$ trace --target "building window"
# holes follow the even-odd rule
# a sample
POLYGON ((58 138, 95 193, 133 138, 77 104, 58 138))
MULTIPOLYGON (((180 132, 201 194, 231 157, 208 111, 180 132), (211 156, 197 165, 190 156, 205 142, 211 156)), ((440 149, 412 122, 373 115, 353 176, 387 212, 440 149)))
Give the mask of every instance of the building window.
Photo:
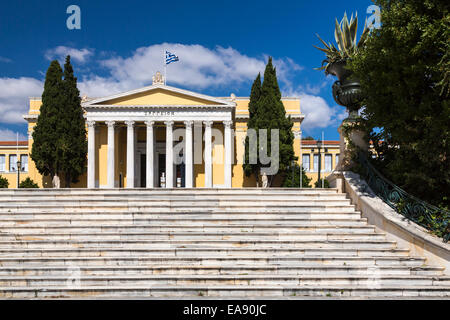
POLYGON ((6 169, 6 159, 5 155, 0 155, 0 172, 4 172, 6 169))
POLYGON ((325 157, 325 172, 331 172, 332 170, 332 155, 330 154, 326 154, 325 157))
POLYGON ((9 170, 10 172, 14 172, 16 171, 17 163, 17 155, 9 155, 9 170))
POLYGON ((27 172, 28 172, 28 155, 21 155, 21 165, 22 171, 27 172))
POLYGON ((318 172, 318 166, 319 168, 318 162, 319 164, 318 160, 319 156, 318 158, 318 154, 314 154, 313 161, 313 171, 318 172))
POLYGON ((335 157, 335 167, 338 165, 339 161, 339 154, 336 154, 335 157))
POLYGON ((306 172, 310 171, 310 155, 308 154, 303 154, 302 159, 302 164, 303 168, 305 171, 306 172))

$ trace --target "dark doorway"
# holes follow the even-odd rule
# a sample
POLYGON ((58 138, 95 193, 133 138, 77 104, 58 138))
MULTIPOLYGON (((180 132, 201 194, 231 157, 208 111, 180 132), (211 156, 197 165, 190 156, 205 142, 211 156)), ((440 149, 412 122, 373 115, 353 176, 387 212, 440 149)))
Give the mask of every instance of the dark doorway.
POLYGON ((165 164, 166 159, 165 154, 159 154, 158 159, 158 166, 159 170, 158 175, 158 181, 157 185, 160 187, 161 187, 161 183, 160 178, 163 172, 165 173, 166 169, 165 171, 166 163, 165 164))
POLYGON ((141 170, 140 183, 140 187, 146 188, 146 156, 145 154, 141 154, 140 160, 141 170))

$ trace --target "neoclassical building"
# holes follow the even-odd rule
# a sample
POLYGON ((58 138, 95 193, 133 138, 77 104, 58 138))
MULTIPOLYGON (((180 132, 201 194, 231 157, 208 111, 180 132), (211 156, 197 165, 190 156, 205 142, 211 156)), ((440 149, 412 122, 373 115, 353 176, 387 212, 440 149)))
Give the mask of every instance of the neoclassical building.
MULTIPOLYGON (((161 187, 172 188, 176 187, 195 188, 202 187, 215 188, 252 187, 256 186, 255 177, 245 177, 242 166, 244 155, 244 141, 247 129, 249 98, 236 97, 232 94, 228 97, 213 97, 165 85, 162 75, 157 72, 151 86, 99 98, 83 97, 82 106, 85 112, 87 128, 88 150, 87 171, 73 187, 103 188, 153 188, 161 187)), ((299 98, 283 97, 282 101, 287 114, 294 123, 293 130, 295 138, 294 150, 300 164, 301 136, 301 124, 304 116, 301 112, 299 98)), ((41 98, 30 98, 29 113, 23 117, 28 121, 28 150, 22 150, 25 155, 30 155, 32 144, 32 132, 37 120, 41 103, 41 98)), ((22 178, 29 177, 44 187, 51 187, 51 181, 38 173, 32 160, 27 157, 27 171, 22 173, 22 178)), ((314 170, 317 166, 314 151, 309 142, 302 152, 308 154, 307 158, 310 163, 308 175, 314 178, 314 170)), ((331 143, 329 153, 333 154, 330 164, 333 169, 337 161, 338 146, 331 143)), ((10 187, 16 187, 14 171, 2 172, 10 181, 10 187)), ((326 166, 326 159, 322 156, 322 169, 326 166)), ((2 147, 0 142, 0 159, 2 155, 2 147)), ((7 164, 5 158, 4 167, 12 166, 7 164)))

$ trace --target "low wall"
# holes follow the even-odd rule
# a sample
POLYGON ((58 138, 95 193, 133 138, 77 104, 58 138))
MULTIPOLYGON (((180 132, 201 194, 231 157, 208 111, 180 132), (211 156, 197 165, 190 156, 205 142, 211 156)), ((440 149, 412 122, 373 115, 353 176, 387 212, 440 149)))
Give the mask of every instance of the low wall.
POLYGON ((326 179, 330 181, 330 186, 335 187, 341 192, 345 192, 359 211, 361 211, 363 217, 368 219, 368 223, 376 226, 378 230, 385 232, 388 239, 397 242, 399 248, 409 249, 412 256, 421 256, 426 258, 428 265, 445 267, 444 273, 450 275, 450 244, 444 242, 439 238, 431 234, 424 228, 405 218, 390 207, 377 196, 373 192, 365 181, 361 179, 359 175, 355 173, 346 171, 334 173, 326 179))

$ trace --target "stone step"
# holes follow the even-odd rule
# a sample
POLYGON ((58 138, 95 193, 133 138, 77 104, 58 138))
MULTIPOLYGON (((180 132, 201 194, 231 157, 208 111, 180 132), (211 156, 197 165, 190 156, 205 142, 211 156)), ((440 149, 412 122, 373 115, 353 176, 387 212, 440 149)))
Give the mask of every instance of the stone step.
POLYGON ((281 204, 266 204, 256 205, 248 202, 240 203, 231 203, 220 205, 205 204, 197 205, 182 202, 175 204, 152 204, 152 205, 132 203, 128 204, 105 204, 83 203, 78 205, 73 203, 71 204, 26 204, 18 205, 2 204, 0 207, 0 214, 13 213, 57 213, 90 212, 180 212, 193 213, 200 212, 204 213, 221 212, 235 212, 239 213, 244 212, 304 212, 308 213, 319 212, 354 212, 355 206, 348 204, 332 204, 326 205, 307 203, 300 205, 295 203, 285 202, 281 204))
POLYGON ((265 218, 263 214, 257 219, 242 219, 238 217, 230 217, 225 219, 221 219, 202 217, 192 217, 157 219, 126 218, 120 219, 86 219, 82 218, 78 219, 74 218, 58 219, 25 219, 23 220, 9 219, 0 220, 0 229, 11 227, 53 227, 76 226, 105 226, 109 225, 120 226, 126 226, 130 225, 137 226, 143 225, 148 226, 164 226, 169 225, 175 227, 179 225, 204 226, 214 226, 219 225, 234 226, 238 225, 243 226, 248 226, 263 227, 267 225, 274 226, 320 227, 324 226, 340 226, 344 227, 351 226, 367 226, 367 218, 355 219, 314 219, 310 218, 296 219, 283 219, 265 218))
POLYGON ((242 248, 160 248, 141 248, 137 247, 119 248, 113 248, 109 247, 101 248, 86 248, 60 247, 58 248, 0 248, 0 258, 21 257, 114 257, 187 257, 211 258, 220 257, 241 257, 248 256, 261 258, 268 257, 314 257, 326 259, 333 259, 337 257, 340 259, 348 259, 348 263, 355 261, 374 259, 381 257, 393 260, 404 260, 412 257, 397 251, 360 251, 349 251, 349 250, 337 252, 337 249, 319 250, 307 250, 295 248, 254 248, 250 249, 242 248))
POLYGON ((103 276, 116 275, 114 276, 129 275, 289 275, 312 276, 338 276, 361 275, 365 276, 373 274, 388 275, 403 275, 442 276, 444 268, 440 267, 425 266, 419 267, 412 267, 401 265, 385 266, 387 265, 373 266, 343 265, 318 265, 313 268, 309 265, 305 266, 300 265, 296 266, 277 265, 253 266, 242 265, 224 266, 183 266, 147 265, 141 266, 131 265, 115 266, 117 265, 101 266, 79 266, 69 261, 65 264, 49 266, 34 266, 30 265, 24 266, 0 266, 0 275, 5 276, 69 276, 77 272, 81 275, 103 276))
POLYGON ((312 286, 335 286, 339 285, 346 286, 364 286, 370 289, 382 288, 386 286, 403 286, 406 288, 420 286, 446 286, 450 290, 450 276, 425 277, 427 276, 383 275, 376 272, 365 275, 330 276, 276 275, 165 275, 140 275, 102 276, 82 275, 77 273, 66 276, 0 276, 0 287, 51 287, 56 286, 60 287, 65 286, 71 287, 78 286, 81 288, 92 286, 146 286, 150 287, 171 285, 173 286, 196 285, 209 285, 213 286, 220 285, 254 286, 263 285, 278 285, 283 286, 287 285, 312 286))
POLYGON ((105 298, 121 298, 125 297, 134 298, 165 297, 195 298, 204 297, 213 297, 217 298, 224 297, 280 297, 306 296, 311 297, 315 296, 326 297, 394 297, 450 297, 450 286, 387 286, 377 289, 367 288, 363 286, 291 286, 237 286, 225 285, 219 286, 197 285, 186 285, 184 286, 154 286, 150 287, 118 286, 95 286, 82 288, 50 287, 33 288, 29 287, 0 287, 0 297, 5 298, 84 298, 88 297, 105 298))
POLYGON ((337 193, 322 194, 318 193, 304 194, 252 194, 243 193, 235 194, 189 194, 185 193, 176 195, 164 194, 160 195, 150 194, 130 194, 126 195, 118 194, 109 194, 73 195, 45 195, 41 194, 35 195, 3 195, 0 192, 0 202, 11 202, 15 203, 19 202, 26 203, 30 203, 40 201, 65 201, 81 202, 86 200, 95 202, 100 201, 122 201, 126 202, 135 201, 146 201, 150 202, 157 201, 222 201, 275 201, 315 201, 322 200, 326 201, 335 200, 347 200, 346 195, 337 193))
POLYGON ((130 189, 122 188, 106 189, 108 188, 87 189, 83 188, 57 189, 46 188, 42 189, 4 189, 0 190, 0 195, 12 195, 16 196, 21 195, 33 196, 42 195, 56 196, 73 195, 80 195, 88 197, 94 195, 154 195, 156 196, 169 195, 173 196, 191 194, 200 195, 211 194, 215 195, 226 194, 242 194, 259 196, 264 195, 279 194, 283 195, 290 194, 337 194, 337 188, 318 189, 308 188, 269 188, 265 189, 261 188, 250 188, 246 187, 244 188, 221 189, 219 188, 175 188, 170 189, 156 188, 136 188, 130 189))
POLYGON ((4 256, 19 256, 27 254, 32 254, 42 256, 53 256, 51 255, 63 256, 63 252, 66 252, 68 256, 76 253, 79 257, 86 253, 86 256, 124 255, 128 256, 132 255, 169 256, 197 255, 198 256, 225 256, 248 255, 260 256, 269 255, 285 255, 306 256, 333 257, 337 256, 348 257, 409 257, 409 249, 358 249, 336 248, 303 248, 283 246, 262 248, 246 248, 224 247, 211 248, 198 246, 188 247, 182 246, 161 248, 161 246, 120 246, 115 247, 110 245, 102 247, 81 247, 53 244, 47 247, 43 245, 31 246, 32 242, 25 245, 6 245, 0 244, 0 253, 4 256))
POLYGON ((114 275, 118 276, 125 275, 270 275, 281 275, 314 276, 356 276, 361 275, 366 276, 375 274, 378 275, 402 275, 406 276, 413 275, 428 276, 432 277, 437 276, 443 276, 444 267, 434 267, 428 266, 416 267, 412 267, 400 265, 386 266, 375 266, 330 265, 304 266, 300 265, 296 266, 278 265, 252 266, 243 265, 221 266, 183 266, 147 265, 143 266, 129 265, 118 266, 114 265, 106 266, 83 266, 77 265, 69 261, 65 264, 49 266, 32 265, 22 266, 0 266, 0 275, 13 276, 63 276, 67 277, 79 272, 80 275, 105 276, 114 275))
POLYGON ((124 212, 102 211, 100 210, 96 212, 58 212, 24 213, 23 211, 19 213, 14 213, 0 214, 0 220, 6 220, 10 221, 13 218, 19 221, 37 219, 43 219, 47 220, 52 219, 70 218, 72 220, 78 220, 83 219, 96 220, 100 219, 104 220, 125 219, 145 219, 149 220, 170 219, 200 219, 204 218, 224 220, 236 218, 245 219, 278 219, 282 221, 297 219, 325 220, 334 219, 347 220, 352 219, 361 221, 361 214, 355 211, 341 212, 327 212, 323 211, 313 212, 304 212, 298 211, 294 212, 275 212, 277 211, 267 212, 261 211, 252 213, 246 212, 203 212, 176 212, 154 213, 134 211, 124 212))
POLYGON ((3 201, 0 198, 0 204, 7 207, 20 206, 31 206, 44 204, 48 206, 60 204, 66 206, 78 205, 109 206, 113 204, 120 206, 125 206, 131 204, 138 206, 150 206, 186 205, 205 206, 209 205, 224 206, 249 204, 258 206, 266 204, 270 206, 289 203, 289 204, 308 205, 334 205, 349 204, 350 200, 343 197, 332 197, 328 198, 323 197, 309 198, 300 198, 294 197, 290 198, 276 197, 262 199, 258 197, 240 199, 233 196, 225 198, 197 199, 195 197, 185 198, 180 198, 172 199, 170 196, 163 200, 159 197, 145 199, 141 198, 129 199, 125 197, 121 199, 114 198, 108 199, 92 199, 91 197, 83 199, 72 199, 68 198, 52 199, 42 199, 44 200, 30 199, 26 200, 13 198, 14 199, 3 201))
POLYGON ((366 234, 375 231, 375 227, 366 225, 354 226, 324 226, 302 225, 261 225, 257 226, 253 225, 199 225, 181 224, 177 225, 124 225, 120 226, 114 225, 96 225, 78 226, 74 225, 64 226, 25 226, 3 227, 0 230, 0 234, 19 234, 23 235, 34 234, 55 234, 66 233, 70 234, 79 233, 99 233, 104 232, 108 233, 115 232, 125 233, 132 232, 170 232, 203 232, 207 233, 218 232, 240 232, 257 233, 266 232, 291 234, 296 233, 300 234, 304 232, 309 233, 314 232, 318 233, 337 234, 345 233, 366 234))
POLYGON ((322 241, 308 240, 263 240, 259 239, 253 240, 195 240, 191 239, 187 240, 109 240, 102 239, 94 240, 41 240, 30 238, 28 239, 0 241, 1 245, 11 246, 15 242, 19 247, 40 248, 43 246, 70 246, 78 248, 90 248, 126 247, 133 246, 131 247, 158 248, 178 248, 182 247, 191 248, 213 248, 218 249, 225 248, 267 248, 292 247, 301 249, 310 248, 337 249, 344 249, 363 250, 367 249, 374 250, 376 249, 389 250, 397 249, 396 242, 392 241, 371 239, 363 241, 352 239, 343 239, 322 241))
POLYGON ((291 233, 267 232, 186 232, 179 231, 172 232, 99 232, 51 233, 26 233, 14 234, 0 233, 0 240, 43 240, 47 239, 62 240, 197 240, 233 240, 237 241, 246 240, 256 240, 260 239, 271 240, 299 240, 322 241, 345 239, 357 240, 361 241, 370 240, 385 240, 385 234, 372 232, 358 233, 307 232, 291 233))
MULTIPOLYGON (((243 265, 258 266, 262 267, 269 265, 308 266, 312 268, 319 266, 328 266, 332 265, 337 266, 397 266, 420 267, 424 265, 425 258, 401 257, 343 257, 337 256, 333 257, 305 256, 263 256, 259 257, 251 255, 221 256, 208 256, 202 257, 197 255, 169 256, 151 256, 130 254, 130 256, 126 256, 122 251, 120 255, 108 255, 106 251, 102 254, 95 256, 90 256, 87 254, 83 256, 76 256, 80 251, 74 250, 73 255, 66 251, 53 251, 51 256, 45 256, 46 251, 40 251, 31 253, 24 256, 19 253, 16 258, 12 254, 8 257, 0 256, 0 266, 39 265, 54 266, 68 263, 75 266, 108 265, 147 265, 151 266, 155 265, 178 266, 182 265, 197 266, 206 266, 217 265, 224 266, 243 265)), ((92 250, 92 253, 99 253, 92 250)))

